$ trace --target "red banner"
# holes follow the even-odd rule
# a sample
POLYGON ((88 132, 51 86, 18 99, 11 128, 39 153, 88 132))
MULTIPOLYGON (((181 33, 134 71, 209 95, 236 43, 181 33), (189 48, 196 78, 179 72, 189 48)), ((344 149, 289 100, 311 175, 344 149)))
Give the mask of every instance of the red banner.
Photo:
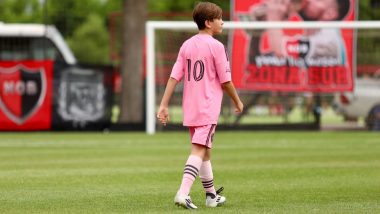
POLYGON ((0 61, 0 130, 48 130, 51 126, 51 111, 52 89, 52 79, 53 65, 51 61, 0 61))
MULTIPOLYGON (((300 92, 304 91, 317 92, 326 92, 349 91, 353 89, 353 74, 352 70, 353 54, 353 29, 257 29, 253 30, 243 29, 234 30, 232 42, 232 76, 235 86, 239 89, 244 90, 267 91, 291 91, 300 92)), ((354 20, 356 12, 356 0, 338 0, 320 1, 298 0, 234 0, 232 12, 234 21, 321 21, 354 20)))

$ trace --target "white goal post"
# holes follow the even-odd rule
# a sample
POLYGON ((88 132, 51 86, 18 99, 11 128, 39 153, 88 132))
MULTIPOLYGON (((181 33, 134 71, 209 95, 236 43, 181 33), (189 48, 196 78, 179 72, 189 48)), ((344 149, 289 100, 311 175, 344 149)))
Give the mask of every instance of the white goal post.
MULTIPOLYGON (((195 23, 191 21, 146 21, 146 45, 146 67, 147 71, 146 82, 146 134, 154 134, 156 130, 156 101, 155 92, 156 88, 155 83, 155 34, 156 30, 161 30, 165 29, 170 30, 198 29, 195 23)), ((290 29, 300 28, 307 29, 319 28, 360 29, 380 29, 380 21, 342 21, 316 22, 312 21, 306 22, 291 22, 287 21, 281 22, 237 22, 227 21, 223 24, 224 29, 271 29, 269 28, 290 29)))

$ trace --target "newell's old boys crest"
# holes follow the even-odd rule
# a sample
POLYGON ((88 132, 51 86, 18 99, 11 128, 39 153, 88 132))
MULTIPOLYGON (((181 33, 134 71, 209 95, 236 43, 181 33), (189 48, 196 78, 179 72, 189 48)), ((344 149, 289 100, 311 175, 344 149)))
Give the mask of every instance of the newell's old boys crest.
POLYGON ((10 120, 19 125, 23 124, 26 121, 32 116, 33 116, 42 104, 46 93, 46 78, 44 68, 29 68, 20 64, 18 64, 12 67, 0 67, 0 107, 2 111, 10 120))

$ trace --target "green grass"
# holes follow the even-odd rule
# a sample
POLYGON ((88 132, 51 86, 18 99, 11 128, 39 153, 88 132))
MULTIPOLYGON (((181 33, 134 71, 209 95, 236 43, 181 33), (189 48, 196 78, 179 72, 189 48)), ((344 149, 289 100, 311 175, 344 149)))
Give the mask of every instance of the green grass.
MULTIPOLYGON (((81 133, 0 133, 0 213, 188 213, 174 205, 172 201, 180 183, 183 167, 189 152, 188 134, 183 132, 161 133, 154 136, 148 136, 142 133, 81 133)), ((199 179, 194 185, 191 195, 195 204, 199 206, 199 213, 380 213, 380 145, 379 134, 366 132, 216 132, 213 154, 213 163, 216 186, 225 186, 225 195, 228 201, 225 206, 212 209, 204 207, 204 195, 199 179)))
MULTIPOLYGON (((311 111, 307 116, 304 111, 300 106, 297 106, 291 110, 286 119, 283 115, 270 115, 267 111, 261 114, 257 114, 254 108, 250 108, 249 113, 245 115, 240 122, 240 124, 280 124, 291 123, 314 122, 314 117, 311 111)), ((342 116, 337 114, 331 107, 327 107, 322 109, 321 120, 322 124, 344 124, 345 122, 342 116)), ((171 122, 176 123, 182 123, 182 107, 178 106, 170 106, 170 112, 171 122)), ((229 117, 227 114, 225 118, 222 113, 219 122, 222 123, 233 123, 236 118, 236 114, 232 113, 229 117)))

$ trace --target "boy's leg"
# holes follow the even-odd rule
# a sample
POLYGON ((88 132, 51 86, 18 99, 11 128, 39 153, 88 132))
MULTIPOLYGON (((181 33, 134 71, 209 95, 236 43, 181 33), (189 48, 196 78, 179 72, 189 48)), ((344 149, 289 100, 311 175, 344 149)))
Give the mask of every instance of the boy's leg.
POLYGON ((213 174, 212 167, 210 159, 211 153, 211 149, 207 149, 206 153, 203 160, 199 173, 199 176, 202 182, 202 184, 206 193, 213 193, 215 196, 216 192, 214 187, 213 174))
MULTIPOLYGON (((213 174, 212 167, 210 159, 211 159, 211 149, 207 149, 205 156, 204 156, 202 164, 199 172, 199 176, 201 180, 206 193, 206 206, 209 207, 214 207, 219 206, 225 203, 226 199, 224 196, 219 195, 220 193, 216 191, 215 190, 213 178, 213 174)), ((222 187, 219 191, 221 192, 223 189, 222 187)))
POLYGON ((207 148, 211 148, 212 144, 212 139, 213 133, 215 129, 215 125, 211 124, 211 125, 200 126, 196 127, 189 127, 190 134, 191 138, 192 148, 191 153, 186 163, 180 188, 174 200, 175 204, 180 205, 186 208, 191 209, 195 209, 197 208, 191 201, 189 194, 194 181, 199 173, 200 168, 207 150, 207 148))
POLYGON ((196 209, 197 207, 193 204, 189 195, 191 187, 192 187, 193 183, 197 176, 202 163, 202 160, 205 153, 206 148, 200 145, 192 144, 192 151, 186 163, 180 188, 176 195, 174 199, 175 204, 183 207, 189 209, 196 209))
POLYGON ((206 148, 200 145, 194 144, 192 144, 192 150, 190 155, 187 161, 184 169, 182 182, 180 187, 179 192, 182 195, 189 195, 191 187, 198 174, 200 168, 202 164, 202 160, 206 150, 206 148))

